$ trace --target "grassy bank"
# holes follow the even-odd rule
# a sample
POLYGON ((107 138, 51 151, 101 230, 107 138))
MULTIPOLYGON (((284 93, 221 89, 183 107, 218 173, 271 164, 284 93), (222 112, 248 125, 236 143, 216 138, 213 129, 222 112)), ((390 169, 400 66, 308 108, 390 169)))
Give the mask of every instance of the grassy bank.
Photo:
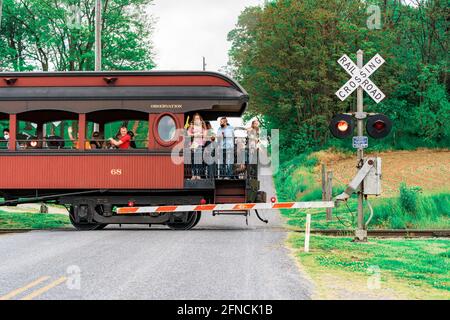
POLYGON ((317 298, 334 299, 382 298, 403 299, 450 299, 450 239, 394 239, 372 239, 367 243, 352 243, 350 238, 312 235, 311 240, 311 253, 303 253, 304 238, 302 234, 294 233, 290 236, 289 241, 295 256, 315 283, 317 291, 317 298))
POLYGON ((70 222, 68 216, 59 214, 49 214, 27 213, 11 213, 0 211, 0 228, 10 229, 21 228, 30 228, 34 229, 49 228, 60 228, 65 227, 70 225, 70 222))
MULTIPOLYGON (((394 192, 389 193, 390 197, 369 197, 374 210, 374 215, 368 228, 402 229, 406 228, 415 229, 450 229, 450 191, 442 191, 428 190, 429 185, 419 186, 410 186, 400 181, 393 182, 389 184, 384 181, 383 188, 398 189, 394 192)), ((320 181, 320 168, 318 156, 322 158, 327 157, 334 157, 333 162, 348 161, 349 154, 322 151, 321 153, 311 154, 303 154, 289 161, 282 164, 275 178, 275 182, 279 201, 304 201, 321 200, 322 196, 320 181)), ((357 204, 355 194, 348 202, 333 210, 333 221, 326 221, 325 211, 321 209, 311 211, 314 215, 312 221, 312 228, 351 228, 355 226, 355 220, 357 204)), ((305 216, 304 211, 298 210, 283 210, 282 212, 288 219, 288 224, 304 228, 305 216)), ((346 183, 338 179, 334 179, 333 196, 337 195, 345 189, 346 183)), ((443 171, 440 179, 447 179, 447 175, 443 171)), ((394 175, 389 172, 383 172, 384 177, 394 175)), ((414 160, 411 159, 411 170, 414 171, 414 160)), ((441 185, 438 179, 433 184, 441 185)), ((366 206, 367 218, 369 210, 366 206)))

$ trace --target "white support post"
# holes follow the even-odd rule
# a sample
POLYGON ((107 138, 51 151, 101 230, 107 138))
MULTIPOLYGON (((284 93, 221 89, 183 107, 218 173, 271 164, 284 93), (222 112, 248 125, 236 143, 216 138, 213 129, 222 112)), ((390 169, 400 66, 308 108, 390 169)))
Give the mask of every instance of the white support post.
POLYGON ((100 0, 96 0, 95 7, 95 71, 101 71, 102 69, 102 43, 101 39, 102 29, 102 1, 100 0))
POLYGON ((306 217, 306 222, 305 235, 304 252, 308 253, 309 252, 310 234, 311 216, 311 214, 307 214, 306 217))

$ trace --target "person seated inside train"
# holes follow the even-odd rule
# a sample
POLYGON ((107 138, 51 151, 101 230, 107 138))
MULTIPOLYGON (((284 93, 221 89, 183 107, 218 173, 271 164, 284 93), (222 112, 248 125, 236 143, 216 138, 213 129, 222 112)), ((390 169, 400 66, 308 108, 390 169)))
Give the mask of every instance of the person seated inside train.
POLYGON ((94 131, 96 132, 93 132, 92 137, 90 143, 91 149, 103 149, 105 144, 103 138, 98 131, 94 131))
POLYGON ((6 129, 3 129, 3 135, 4 139, 6 142, 6 146, 7 150, 9 148, 10 132, 8 128, 4 128, 6 129))
MULTIPOLYGON (((4 130, 3 128, 3 135, 4 139, 6 142, 6 149, 9 149, 10 132, 9 128, 5 128, 4 130)), ((16 149, 19 149, 19 144, 20 143, 16 142, 16 149)))
POLYGON ((54 135, 51 135, 46 138, 46 144, 49 149, 62 149, 65 147, 65 143, 62 137, 54 135))
MULTIPOLYGON (((80 149, 80 145, 78 131, 75 139, 73 136, 73 130, 72 126, 69 126, 68 129, 68 134, 69 138, 72 142, 73 144, 73 148, 76 149, 80 149)), ((91 149, 91 146, 89 141, 85 141, 85 149, 91 149)))
POLYGON ((134 139, 135 134, 134 133, 134 132, 130 130, 130 131, 127 132, 130 137, 131 137, 130 144, 130 148, 136 149, 137 147, 136 143, 134 139))
POLYGON ((128 133, 128 130, 126 126, 122 126, 120 129, 120 134, 118 138, 117 136, 117 140, 111 137, 108 140, 112 145, 120 149, 129 149, 130 147, 131 141, 131 137, 128 133))

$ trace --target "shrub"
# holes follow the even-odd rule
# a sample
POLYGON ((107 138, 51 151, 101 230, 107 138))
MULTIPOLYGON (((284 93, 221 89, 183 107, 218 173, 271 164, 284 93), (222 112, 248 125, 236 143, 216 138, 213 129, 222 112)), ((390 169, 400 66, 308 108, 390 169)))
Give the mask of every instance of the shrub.
POLYGON ((418 199, 418 193, 422 190, 418 187, 409 187, 405 184, 407 183, 402 182, 399 189, 400 193, 399 199, 401 208, 406 212, 410 213, 415 214, 417 213, 418 205, 417 207, 418 199))

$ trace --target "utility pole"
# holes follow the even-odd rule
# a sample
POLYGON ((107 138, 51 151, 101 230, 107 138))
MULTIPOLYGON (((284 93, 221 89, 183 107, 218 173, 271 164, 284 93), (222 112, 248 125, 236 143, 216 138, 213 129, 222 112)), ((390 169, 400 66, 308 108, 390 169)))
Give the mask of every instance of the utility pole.
POLYGON ((0 26, 1 28, 2 14, 3 0, 0 0, 0 26))
POLYGON ((101 44, 102 22, 102 1, 100 0, 96 0, 95 11, 95 71, 101 71, 102 67, 102 50, 101 44))
MULTIPOLYGON (((102 69, 102 45, 101 37, 102 31, 102 1, 100 0, 96 0, 95 9, 95 71, 101 71, 102 69)), ((94 123, 94 131, 98 132, 100 128, 98 123, 94 123)))
POLYGON ((203 71, 206 71, 206 59, 207 58, 203 57, 203 71))
MULTIPOLYGON (((355 241, 367 241, 367 230, 364 230, 364 218, 363 205, 364 197, 363 190, 363 185, 361 182, 358 192, 357 222, 357 229, 355 233, 355 241)), ((360 85, 357 89, 357 115, 363 115, 364 110, 363 103, 363 89, 360 85)), ((357 135, 360 137, 364 135, 364 122, 363 117, 357 116, 357 135)), ((360 147, 357 150, 357 168, 359 169, 363 166, 364 148, 360 147)), ((362 70, 363 67, 363 50, 359 49, 357 52, 357 67, 362 70)))

